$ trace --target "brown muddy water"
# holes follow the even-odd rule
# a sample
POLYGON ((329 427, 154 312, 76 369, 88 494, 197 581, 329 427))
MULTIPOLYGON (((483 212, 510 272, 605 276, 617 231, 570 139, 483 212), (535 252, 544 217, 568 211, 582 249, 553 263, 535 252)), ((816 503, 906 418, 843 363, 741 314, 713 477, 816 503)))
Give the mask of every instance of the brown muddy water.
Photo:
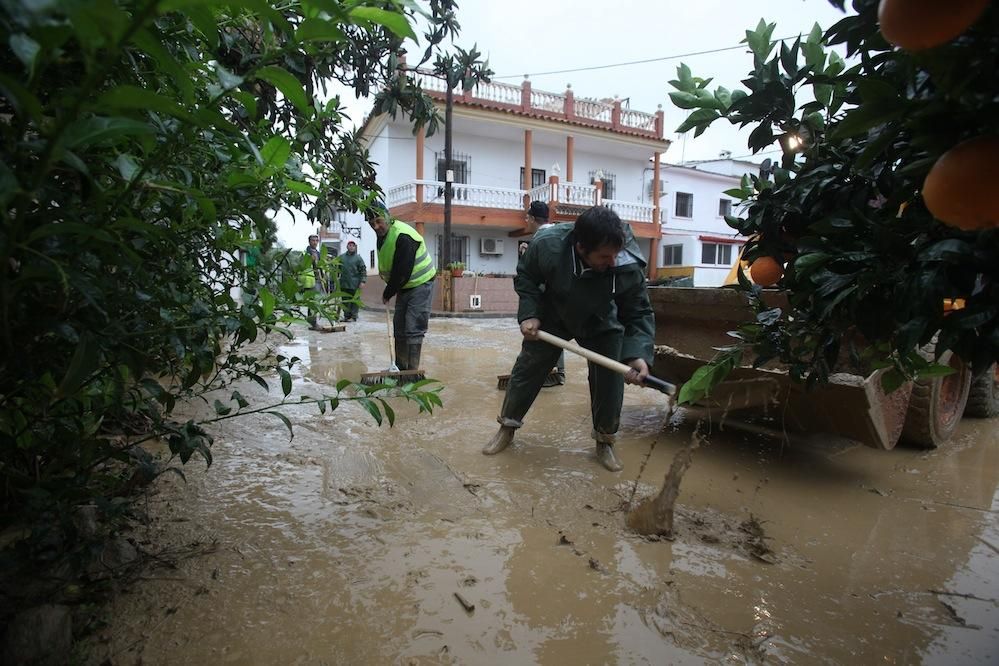
MULTIPOLYGON (((544 389, 511 448, 492 458, 478 452, 494 431, 501 398, 495 376, 510 371, 521 338, 513 320, 434 320, 424 350, 423 368, 446 382, 443 409, 430 416, 400 404, 395 428, 377 427, 361 408, 349 403, 324 416, 311 407, 290 408, 294 440, 277 418, 258 415, 218 427, 212 468, 189 464, 187 483, 165 476, 147 500, 153 522, 130 535, 149 549, 197 553, 171 567, 151 567, 143 581, 117 596, 108 611, 109 623, 89 644, 93 664, 676 664, 729 663, 946 664, 999 662, 999 432, 995 422, 966 420, 949 446, 936 451, 877 451, 822 437, 794 445, 710 427, 680 487, 673 541, 642 538, 625 528, 628 502, 656 494, 674 454, 691 441, 691 424, 668 425, 664 395, 628 386, 618 453, 626 469, 617 475, 601 469, 592 457, 584 360, 569 357, 567 385, 544 389)), ((302 332, 283 352, 304 359, 294 390, 314 394, 338 381, 387 367, 382 315, 368 312, 341 334, 302 332)))

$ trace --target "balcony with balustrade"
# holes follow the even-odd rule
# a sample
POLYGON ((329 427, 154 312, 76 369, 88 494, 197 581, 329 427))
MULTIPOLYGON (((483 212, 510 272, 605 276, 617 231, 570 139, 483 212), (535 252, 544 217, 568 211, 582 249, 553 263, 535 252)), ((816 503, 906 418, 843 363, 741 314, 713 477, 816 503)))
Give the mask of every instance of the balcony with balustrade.
MULTIPOLYGON (((576 97, 570 86, 563 94, 532 89, 531 80, 525 79, 520 86, 501 82, 481 83, 467 92, 456 91, 454 95, 455 104, 501 111, 523 116, 552 120, 646 138, 663 139, 663 113, 661 106, 654 114, 625 108, 620 99, 602 100, 576 97)), ((429 96, 443 100, 446 96, 446 85, 443 80, 426 72, 416 71, 414 76, 429 96)))
MULTIPOLYGON (((528 190, 459 183, 453 183, 452 220, 454 224, 503 228, 512 238, 533 232, 525 224, 525 212, 531 201, 546 201, 548 205, 552 222, 572 221, 583 211, 594 205, 605 205, 618 213, 622 220, 630 224, 636 237, 661 238, 661 211, 652 204, 606 199, 602 195, 603 188, 599 180, 593 183, 560 182, 559 176, 551 176, 548 183, 528 190)), ((394 216, 420 225, 441 223, 443 219, 444 182, 431 180, 415 179, 385 189, 386 203, 394 216)))

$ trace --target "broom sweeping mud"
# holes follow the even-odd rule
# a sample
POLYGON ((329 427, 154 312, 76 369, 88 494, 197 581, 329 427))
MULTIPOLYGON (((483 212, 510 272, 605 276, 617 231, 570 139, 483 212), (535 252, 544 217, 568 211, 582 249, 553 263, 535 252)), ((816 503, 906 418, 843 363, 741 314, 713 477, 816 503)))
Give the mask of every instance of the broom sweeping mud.
POLYGON ((389 368, 382 372, 366 373, 361 375, 360 383, 364 385, 375 385, 393 381, 397 384, 403 384, 422 380, 426 378, 425 372, 420 369, 414 369, 400 370, 396 365, 393 352, 394 346, 392 330, 391 312, 387 306, 385 311, 387 330, 387 338, 390 363, 389 368))

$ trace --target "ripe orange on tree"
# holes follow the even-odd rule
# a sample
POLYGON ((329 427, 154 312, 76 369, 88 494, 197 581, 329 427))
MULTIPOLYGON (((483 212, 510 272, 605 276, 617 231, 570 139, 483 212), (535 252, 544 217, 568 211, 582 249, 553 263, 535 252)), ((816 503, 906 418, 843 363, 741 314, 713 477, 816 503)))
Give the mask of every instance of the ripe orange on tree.
POLYGON ((762 256, 753 261, 749 270, 750 276, 754 283, 761 286, 773 286, 779 281, 783 274, 783 267, 773 257, 767 256, 762 256))
POLYGON ((906 50, 917 51, 941 45, 957 37, 970 27, 982 14, 992 0, 881 0, 878 11, 881 34, 889 42, 906 50))
POLYGON ((999 225, 999 198, 995 196, 996 186, 999 181, 999 136, 982 136, 962 142, 944 154, 936 161, 924 181, 922 195, 927 208, 937 219, 955 227, 966 230, 989 228, 999 225))

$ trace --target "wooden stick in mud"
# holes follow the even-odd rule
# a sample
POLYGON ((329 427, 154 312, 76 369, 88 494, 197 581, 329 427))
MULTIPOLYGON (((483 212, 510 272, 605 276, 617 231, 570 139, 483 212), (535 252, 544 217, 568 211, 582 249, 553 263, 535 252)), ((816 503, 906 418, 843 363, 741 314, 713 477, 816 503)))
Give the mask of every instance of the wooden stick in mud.
POLYGON ((653 498, 648 498, 628 513, 626 520, 628 527, 640 534, 668 536, 672 536, 675 503, 679 493, 679 486, 683 476, 691 464, 693 451, 699 447, 701 440, 700 434, 695 431, 689 444, 676 454, 665 477, 663 486, 659 494, 653 498))

